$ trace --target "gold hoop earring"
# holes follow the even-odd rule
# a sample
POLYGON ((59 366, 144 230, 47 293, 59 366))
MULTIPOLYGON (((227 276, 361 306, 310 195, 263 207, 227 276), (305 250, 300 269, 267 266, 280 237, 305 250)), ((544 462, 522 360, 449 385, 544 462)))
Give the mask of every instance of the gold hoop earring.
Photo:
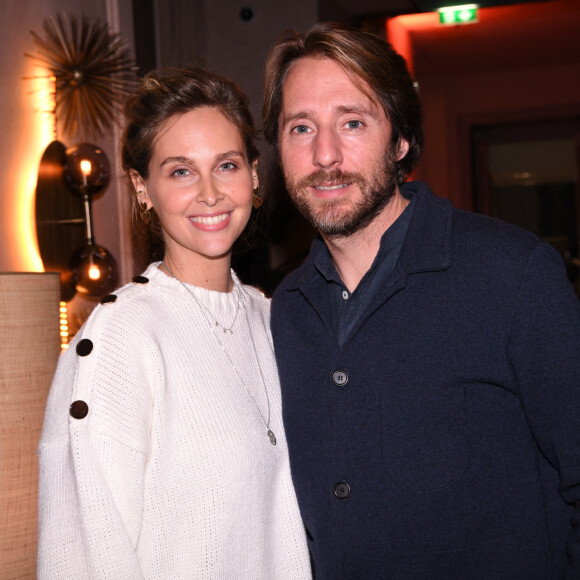
POLYGON ((254 190, 253 188, 253 206, 255 209, 259 209, 262 205, 264 200, 259 194, 259 188, 255 188, 254 190))
POLYGON ((140 205, 141 211, 140 216, 143 222, 147 225, 150 223, 151 219, 151 212, 147 207, 147 206, 146 202, 142 202, 138 205, 140 205))

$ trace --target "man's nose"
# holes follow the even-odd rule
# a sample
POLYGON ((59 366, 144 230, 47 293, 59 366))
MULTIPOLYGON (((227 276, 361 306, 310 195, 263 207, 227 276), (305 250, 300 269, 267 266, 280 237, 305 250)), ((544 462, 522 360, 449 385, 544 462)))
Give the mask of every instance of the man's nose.
POLYGON ((333 129, 319 129, 314 140, 313 147, 313 164, 319 167, 328 169, 341 164, 343 159, 340 138, 333 129))

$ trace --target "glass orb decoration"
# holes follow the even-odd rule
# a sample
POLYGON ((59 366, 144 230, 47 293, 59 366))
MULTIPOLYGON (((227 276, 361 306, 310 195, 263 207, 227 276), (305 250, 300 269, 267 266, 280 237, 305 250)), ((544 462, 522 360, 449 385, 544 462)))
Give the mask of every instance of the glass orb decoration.
POLYGON ((116 261, 112 254, 104 247, 94 243, 88 243, 78 248, 71 257, 69 263, 69 267, 71 274, 70 282, 76 289, 79 293, 91 297, 99 297, 108 294, 116 288, 118 283, 118 270, 116 261))
POLYGON ((104 151, 98 146, 88 143, 82 143, 68 148, 65 153, 65 162, 64 179, 66 184, 74 194, 81 196, 87 195, 93 197, 101 193, 108 187, 111 177, 111 169, 109 161, 104 151))

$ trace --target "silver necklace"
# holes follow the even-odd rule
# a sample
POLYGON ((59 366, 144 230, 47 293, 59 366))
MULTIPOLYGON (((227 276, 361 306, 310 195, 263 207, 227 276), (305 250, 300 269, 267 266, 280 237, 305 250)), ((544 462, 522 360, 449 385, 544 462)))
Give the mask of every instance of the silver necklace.
POLYGON ((277 441, 274 433, 270 428, 271 410, 269 396, 255 343, 251 326, 249 322, 247 310, 244 305, 244 312, 254 354, 258 367, 267 402, 268 414, 267 420, 265 420, 260 408, 235 365, 233 361, 221 343, 218 336, 214 334, 224 353, 228 359, 232 367, 238 376, 240 381, 243 385, 251 398, 267 429, 267 435, 272 445, 276 445, 277 441))
MULTIPOLYGON (((232 322, 229 327, 222 325, 215 317, 212 313, 195 295, 186 284, 176 277, 163 260, 161 263, 171 277, 177 280, 188 292, 194 299, 200 308, 209 314, 214 323, 215 326, 221 328, 224 334, 226 333, 233 334, 233 328, 238 316, 240 305, 240 293, 237 285, 234 280, 234 289, 236 293, 237 299, 236 309, 233 321, 232 322)), ((207 317, 204 312, 204 317, 207 317)))
POLYGON ((200 311, 212 330, 212 333, 224 355, 251 399, 267 430, 267 435, 269 440, 272 445, 276 445, 277 441, 274 433, 270 428, 271 412, 271 408, 269 396, 254 339, 246 308, 243 306, 245 316, 254 354, 258 367, 267 403, 267 419, 265 419, 254 397, 221 340, 216 330, 218 326, 232 334, 231 329, 236 320, 240 306, 240 291, 234 280, 234 285, 237 292, 237 305, 236 314, 233 322, 229 329, 224 329, 224 327, 215 320, 211 313, 187 286, 173 274, 164 262, 161 262, 171 277, 177 280, 188 292, 194 299, 200 311), (211 316, 215 323, 213 325, 206 314, 211 316))

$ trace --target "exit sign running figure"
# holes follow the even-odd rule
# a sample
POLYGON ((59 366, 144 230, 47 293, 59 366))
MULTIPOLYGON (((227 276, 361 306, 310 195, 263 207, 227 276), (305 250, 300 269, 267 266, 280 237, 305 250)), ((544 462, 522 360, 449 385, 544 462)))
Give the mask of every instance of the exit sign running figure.
POLYGON ((446 7, 438 9, 439 17, 440 24, 463 24, 477 22, 477 4, 467 4, 465 5, 446 7))

